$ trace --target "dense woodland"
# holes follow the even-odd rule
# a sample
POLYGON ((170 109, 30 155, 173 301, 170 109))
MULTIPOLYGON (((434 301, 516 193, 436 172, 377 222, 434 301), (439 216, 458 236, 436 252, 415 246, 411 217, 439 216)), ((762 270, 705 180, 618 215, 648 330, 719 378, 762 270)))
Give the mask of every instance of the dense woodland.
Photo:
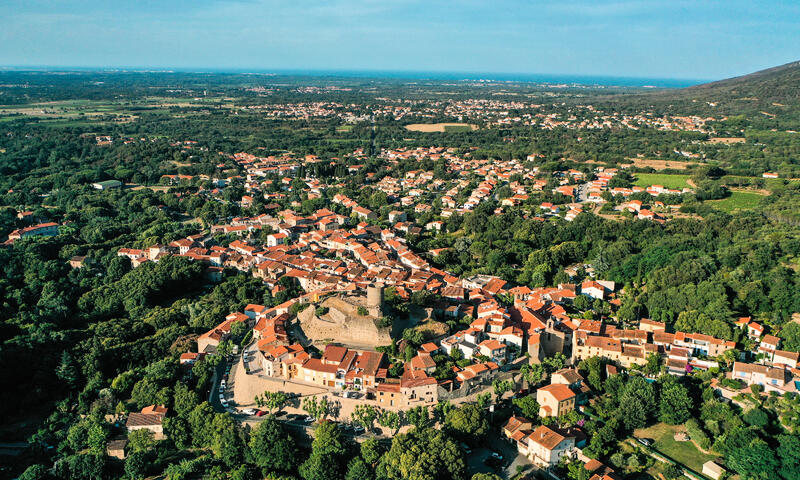
MULTIPOLYGON (((139 248, 184 238, 222 219, 262 213, 263 202, 241 208, 242 186, 230 185, 216 202, 191 194, 209 186, 200 181, 159 191, 129 188, 98 193, 90 183, 110 179, 144 186, 155 185, 164 174, 223 176, 240 172, 219 168, 224 153, 316 155, 336 163, 300 172, 321 179, 340 179, 342 186, 311 202, 296 190, 281 201, 282 208, 297 200, 305 214, 330 205, 329 198, 339 191, 385 215, 386 197, 365 184, 365 172, 396 176, 415 168, 432 169, 438 178, 453 178, 445 164, 432 161, 389 166, 376 157, 381 148, 449 146, 482 159, 539 158, 528 166, 551 172, 576 168, 589 174, 597 163, 613 167, 636 155, 676 160, 673 151, 694 148, 706 157, 688 168, 699 192, 681 199, 686 216, 663 223, 612 220, 585 212, 572 222, 542 221, 514 208, 496 216, 497 201, 484 202, 474 212, 445 219, 444 231, 409 238, 414 251, 453 247, 431 261, 455 275, 490 273, 515 284, 535 287, 582 280, 586 272, 570 280, 563 268, 578 263, 592 265, 596 274, 625 286, 618 309, 604 302, 576 306, 582 316, 624 323, 644 317, 667 323, 670 329, 704 333, 749 346, 732 321, 745 315, 760 320, 783 339, 786 350, 800 351, 800 325, 791 316, 800 310, 800 207, 799 182, 775 181, 756 208, 726 214, 706 202, 729 194, 729 187, 765 188, 762 172, 779 172, 782 178, 800 178, 800 143, 796 68, 721 86, 644 94, 628 89, 564 89, 555 103, 546 87, 533 85, 455 86, 434 81, 411 85, 399 80, 171 74, 78 73, 56 77, 42 73, 0 72, 0 107, 21 106, 39 102, 96 101, 137 117, 133 122, 115 122, 110 114, 56 119, 20 114, 0 116, 0 240, 25 225, 16 212, 30 209, 35 220, 60 222, 59 236, 21 241, 0 250, 0 441, 29 443, 20 456, 8 457, 0 478, 142 478, 163 473, 168 478, 294 479, 317 480, 469 478, 460 442, 477 445, 511 413, 539 410, 522 399, 491 418, 477 403, 408 413, 404 421, 416 427, 387 441, 351 442, 332 421, 319 424, 310 443, 270 417, 252 430, 205 403, 218 357, 209 357, 188 370, 179 368, 177 357, 187 351, 196 337, 248 303, 278 305, 297 292, 290 288, 274 296, 256 279, 229 271, 219 285, 206 282, 200 265, 177 256, 131 269, 130 261, 115 254, 120 247, 139 248), (145 97, 176 99, 235 97, 242 106, 325 101, 356 104, 365 115, 389 97, 431 104, 440 100, 489 99, 499 89, 542 103, 543 113, 566 113, 571 106, 588 103, 613 111, 718 116, 712 126, 719 135, 747 138, 735 146, 705 143, 708 133, 604 128, 591 130, 513 126, 431 134, 404 130, 403 124, 453 119, 408 116, 401 122, 377 116, 347 124, 340 117, 276 120, 254 112, 233 114, 218 100, 195 106, 159 106, 145 97), (145 435, 133 436, 130 456, 123 462, 104 456, 106 442, 121 432, 104 417, 156 403, 175 411, 165 425, 167 439, 157 443, 145 435), (347 86, 347 91, 321 94, 296 91, 297 86, 347 86), (148 140, 97 146, 95 135, 148 140), (71 269, 67 261, 78 254, 92 259, 85 268, 71 269), (346 175, 346 165, 365 162, 359 175, 346 175), (189 151, 174 144, 188 139, 203 147, 189 151), (367 153, 366 161, 346 157, 359 147, 367 153)), ((716 399, 709 385, 712 374, 680 379, 664 374, 651 384, 638 376, 606 376, 601 360, 595 359, 579 365, 599 398, 594 418, 585 423, 591 438, 586 452, 634 476, 648 465, 644 455, 620 450, 617 440, 655 421, 686 425, 744 479, 800 479, 800 399, 752 396, 746 410, 716 399)), ((563 465, 563 475, 583 480, 585 473, 563 465)), ((433 217, 413 214, 409 216, 422 225, 433 217)), ((529 373, 533 385, 546 371, 529 373)))

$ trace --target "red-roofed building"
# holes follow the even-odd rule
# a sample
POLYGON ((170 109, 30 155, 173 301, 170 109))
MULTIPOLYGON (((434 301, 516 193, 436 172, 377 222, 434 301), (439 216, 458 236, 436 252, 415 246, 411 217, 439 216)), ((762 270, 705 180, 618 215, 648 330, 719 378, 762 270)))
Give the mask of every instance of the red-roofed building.
POLYGON ((551 384, 538 389, 536 399, 540 406, 539 415, 543 417, 547 416, 558 417, 574 410, 576 402, 576 394, 570 389, 568 385, 560 384, 551 384))

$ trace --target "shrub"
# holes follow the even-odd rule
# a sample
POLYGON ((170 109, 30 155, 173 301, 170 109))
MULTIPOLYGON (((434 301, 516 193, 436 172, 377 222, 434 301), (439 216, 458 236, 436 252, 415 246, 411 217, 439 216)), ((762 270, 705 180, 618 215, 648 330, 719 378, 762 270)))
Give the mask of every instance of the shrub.
POLYGON ((690 438, 696 442, 700 447, 706 450, 711 447, 711 442, 708 436, 698 423, 696 419, 690 418, 685 424, 685 426, 690 438))
POLYGON ((746 385, 741 380, 729 378, 724 378, 720 381, 720 385, 726 388, 737 390, 741 390, 746 385))
POLYGON ((393 320, 389 317, 384 316, 380 318, 377 322, 378 329, 379 328, 387 328, 393 325, 393 320))

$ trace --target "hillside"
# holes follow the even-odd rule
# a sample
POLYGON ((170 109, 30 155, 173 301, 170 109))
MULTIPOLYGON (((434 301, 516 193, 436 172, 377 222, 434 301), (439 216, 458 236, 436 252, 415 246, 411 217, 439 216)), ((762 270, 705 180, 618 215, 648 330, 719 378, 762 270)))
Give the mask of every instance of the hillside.
POLYGON ((612 109, 633 112, 643 108, 651 109, 655 112, 684 115, 723 116, 733 116, 744 115, 752 122, 751 126, 759 128, 775 128, 779 130, 796 130, 800 128, 800 60, 783 65, 741 76, 680 89, 668 89, 631 95, 620 95, 604 99, 612 109))
POLYGON ((732 106, 738 104, 745 107, 757 105, 764 108, 797 105, 800 101, 800 60, 784 65, 733 78, 690 87, 682 90, 679 95, 710 101, 727 102, 732 106))

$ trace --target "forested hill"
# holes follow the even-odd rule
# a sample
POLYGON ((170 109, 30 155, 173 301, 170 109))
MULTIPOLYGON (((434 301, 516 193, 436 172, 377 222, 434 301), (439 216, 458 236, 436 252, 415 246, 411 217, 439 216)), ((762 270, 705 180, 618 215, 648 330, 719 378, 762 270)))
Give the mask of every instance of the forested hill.
POLYGON ((759 128, 774 128, 780 130, 796 130, 800 128, 800 70, 800 60, 783 65, 741 76, 680 89, 674 89, 629 95, 621 95, 608 99, 615 109, 639 109, 643 107, 653 108, 657 112, 667 112, 675 114, 692 114, 714 116, 744 116, 759 128))
POLYGON ((790 63, 741 76, 694 86, 683 89, 685 93, 693 95, 714 94, 718 95, 727 93, 733 97, 738 96, 752 98, 754 97, 761 101, 785 102, 789 101, 800 102, 800 60, 790 63))

